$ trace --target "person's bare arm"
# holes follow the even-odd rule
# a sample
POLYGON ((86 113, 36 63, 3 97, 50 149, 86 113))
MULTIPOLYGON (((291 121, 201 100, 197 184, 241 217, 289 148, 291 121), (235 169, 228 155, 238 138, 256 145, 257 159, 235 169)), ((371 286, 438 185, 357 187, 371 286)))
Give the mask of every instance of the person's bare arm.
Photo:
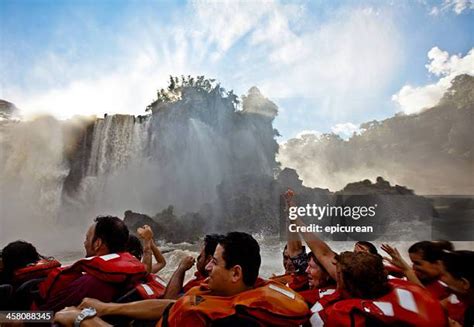
POLYGON ((151 241, 151 250, 155 259, 157 262, 153 264, 151 269, 151 273, 156 273, 158 272, 166 266, 166 260, 158 247, 155 243, 153 239, 151 241))
POLYGON ((382 244, 381 248, 391 257, 383 257, 388 261, 395 266, 401 269, 408 280, 424 288, 425 287, 421 282, 410 265, 405 261, 399 252, 398 249, 387 244, 382 244))
POLYGON ((175 302, 174 300, 157 299, 147 300, 125 303, 105 303, 95 299, 85 298, 79 306, 80 309, 88 307, 92 307, 96 309, 98 316, 118 315, 143 320, 157 320, 161 318, 166 308, 171 304, 175 302))
MULTIPOLYGON (((287 252, 290 257, 295 257, 299 255, 303 250, 303 246, 299 234, 290 232, 288 227, 289 219, 287 221, 287 252)), ((294 198, 294 191, 289 188, 283 196, 285 203, 285 210, 288 219, 289 207, 296 206, 296 202, 294 198)))
POLYGON ((143 253, 142 263, 145 265, 146 269, 147 272, 150 273, 152 272, 152 255, 151 244, 151 240, 145 240, 144 243, 144 255, 143 253))
POLYGON ((167 287, 163 299, 177 299, 183 287, 184 279, 186 271, 190 269, 195 263, 195 259, 191 256, 187 256, 182 259, 177 269, 176 269, 167 285, 167 287))
MULTIPOLYGON (((67 307, 57 312, 54 317, 54 323, 63 326, 73 326, 75 320, 81 311, 79 308, 73 307, 67 307)), ((81 322, 81 326, 86 327, 107 327, 112 326, 104 321, 98 317, 95 317, 86 319, 81 322)))
POLYGON ((152 273, 157 273, 166 266, 166 260, 157 246, 154 241, 153 236, 153 231, 149 225, 145 225, 137 229, 137 233, 144 241, 144 254, 142 260, 146 267, 147 272, 152 273), (155 258, 156 262, 154 265, 152 262, 152 254, 155 258))
MULTIPOLYGON (((334 260, 336 254, 329 246, 326 242, 322 240, 313 233, 309 232, 300 232, 300 233, 313 254, 314 254, 320 263, 334 280, 336 280, 336 266, 334 260)), ((299 226, 306 226, 304 222, 298 217, 294 222, 299 226)))

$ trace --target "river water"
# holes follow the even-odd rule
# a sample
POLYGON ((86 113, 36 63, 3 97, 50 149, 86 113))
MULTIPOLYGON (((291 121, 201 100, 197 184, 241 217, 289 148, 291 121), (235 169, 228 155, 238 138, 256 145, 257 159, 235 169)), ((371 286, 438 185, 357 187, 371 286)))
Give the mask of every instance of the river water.
MULTIPOLYGON (((268 237, 261 234, 253 234, 254 238, 259 242, 261 249, 262 264, 260 271, 260 277, 267 278, 275 274, 283 274, 282 253, 285 243, 279 241, 278 237, 268 237)), ((200 244, 181 243, 177 244, 165 243, 159 246, 164 253, 167 264, 163 270, 158 273, 167 282, 183 257, 190 255, 197 258, 200 251, 200 244)), ((59 251, 53 255, 65 265, 69 264, 84 256, 84 251, 69 251, 61 252, 59 251)), ((346 241, 328 242, 331 248, 336 252, 349 251, 353 250, 354 242, 346 241)), ((400 251, 406 260, 409 261, 408 254, 408 249, 413 242, 393 242, 389 244, 396 246, 400 251)), ((457 250, 469 250, 474 251, 474 242, 452 242, 457 250)), ((195 270, 195 266, 193 269, 186 274, 186 280, 191 279, 195 270)), ((381 242, 374 242, 380 252, 381 242)))

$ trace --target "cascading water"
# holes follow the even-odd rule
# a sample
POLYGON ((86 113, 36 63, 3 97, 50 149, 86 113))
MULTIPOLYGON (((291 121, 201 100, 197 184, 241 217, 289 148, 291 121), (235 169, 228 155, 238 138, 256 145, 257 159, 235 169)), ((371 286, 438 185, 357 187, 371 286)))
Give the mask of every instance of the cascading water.
MULTIPOLYGON (((193 86, 183 90, 183 99, 153 109, 153 114, 147 116, 109 115, 91 122, 83 121, 78 124, 57 121, 51 118, 43 118, 32 122, 4 123, 0 126, 2 155, 0 159, 2 226, 0 240, 2 244, 22 237, 38 244, 47 234, 50 239, 51 228, 56 228, 67 240, 83 238, 83 232, 96 215, 110 214, 122 217, 126 209, 153 215, 173 204, 178 214, 200 210, 202 205, 218 200, 216 187, 225 180, 229 183, 226 192, 232 194, 232 186, 243 174, 254 173, 259 175, 272 176, 277 165, 274 158, 277 147, 271 122, 273 118, 250 111, 237 111, 232 101, 224 96, 220 88, 204 92, 193 86), (26 225, 30 231, 32 225, 36 226, 30 234, 24 231, 26 225)), ((78 241, 70 247, 81 246, 78 241)))
POLYGON ((63 182, 69 171, 64 158, 64 137, 62 124, 51 117, 43 117, 31 122, 3 122, 0 128, 0 207, 1 211, 0 228, 0 240, 4 243, 18 238, 33 239, 38 239, 38 232, 44 231, 44 226, 54 227, 57 221, 57 210, 60 206, 63 182))

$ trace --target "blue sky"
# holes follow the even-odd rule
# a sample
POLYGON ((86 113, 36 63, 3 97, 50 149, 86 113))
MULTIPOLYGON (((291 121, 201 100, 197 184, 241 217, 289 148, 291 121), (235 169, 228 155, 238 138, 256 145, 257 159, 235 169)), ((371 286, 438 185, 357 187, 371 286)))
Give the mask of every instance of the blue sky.
POLYGON ((436 103, 454 76, 460 73, 474 74, 474 5, 472 0, 411 1, 297 1, 285 2, 263 1, 230 2, 174 1, 84 1, 0 0, 0 98, 13 102, 28 116, 41 112, 51 113, 59 118, 67 118, 77 114, 129 113, 142 114, 146 105, 154 99, 156 89, 166 86, 168 75, 205 75, 219 80, 224 87, 242 95, 253 85, 280 107, 280 113, 274 124, 285 140, 304 131, 350 133, 362 122, 390 117, 400 110, 411 114, 436 103))

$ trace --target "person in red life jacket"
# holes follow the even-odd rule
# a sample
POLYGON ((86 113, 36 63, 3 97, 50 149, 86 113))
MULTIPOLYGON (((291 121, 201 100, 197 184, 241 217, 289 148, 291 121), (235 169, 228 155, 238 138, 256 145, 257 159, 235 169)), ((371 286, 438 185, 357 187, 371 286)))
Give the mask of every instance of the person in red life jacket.
MULTIPOLYGON (((162 298, 165 292, 167 283, 160 277, 157 274, 149 273, 144 280, 140 283, 135 286, 135 288, 142 299, 153 299, 162 298)), ((144 249, 140 239, 134 235, 130 235, 127 244, 127 251, 141 261, 143 257, 144 249)), ((146 269, 148 273, 151 268, 151 264, 145 264, 146 269)))
POLYGON ((39 305, 40 309, 57 311, 67 306, 79 305, 84 297, 94 297, 106 301, 111 301, 123 294, 145 278, 147 274, 144 265, 132 255, 125 251, 129 235, 128 227, 119 218, 110 216, 102 216, 96 218, 88 230, 84 244, 86 252, 86 258, 82 259, 67 267, 57 268, 51 272, 46 280, 39 284, 40 295, 43 300, 39 305))
MULTIPOLYGON (((94 307, 99 315, 120 314, 139 319, 161 318, 157 326, 179 327, 230 326, 298 326, 306 321, 309 316, 309 311, 302 297, 288 288, 278 283, 272 282, 266 282, 258 278, 259 268, 261 263, 260 250, 257 241, 249 234, 233 231, 220 240, 212 259, 206 267, 209 277, 200 287, 194 287, 171 306, 169 300, 153 300, 121 304, 105 303, 90 299, 85 299, 79 308, 94 307)), ((65 312, 56 314, 56 321, 67 325, 74 317, 65 312)))
POLYGON ((46 277, 52 269, 60 266, 59 262, 53 258, 47 258, 39 254, 34 246, 30 243, 20 240, 8 244, 3 250, 2 253, 4 268, 4 283, 12 284, 16 288, 28 280, 42 278, 46 277))
POLYGON ((192 287, 199 286, 208 276, 206 269, 207 264, 211 261, 219 240, 224 236, 216 234, 205 235, 203 245, 197 259, 195 276, 183 286, 184 279, 186 271, 192 268, 196 260, 191 256, 184 257, 173 274, 167 286, 165 294, 163 298, 168 299, 176 299, 181 295, 189 291, 192 287))
POLYGON ((471 327, 474 326, 474 251, 445 251, 442 255, 442 273, 441 278, 443 282, 447 284, 450 289, 457 297, 461 303, 454 303, 451 307, 447 306, 448 312, 452 318, 450 326, 467 326, 471 327))
MULTIPOLYGON (((338 300, 322 303, 311 318, 311 326, 353 326, 357 327, 368 326, 403 326, 442 327, 447 326, 448 320, 443 308, 439 302, 420 286, 405 280, 395 279, 389 280, 381 257, 369 253, 359 252, 343 252, 335 257, 337 276, 338 300)), ((324 296, 320 302, 324 302, 324 296)))
POLYGON ((385 244, 381 245, 383 250, 391 256, 387 259, 394 265, 400 268, 403 272, 407 279, 427 289, 436 299, 441 300, 447 298, 450 294, 449 289, 440 281, 441 273, 441 256, 443 250, 453 250, 452 243, 445 241, 440 242, 426 241, 414 243, 408 250, 410 258, 412 262, 412 267, 404 260, 397 249, 385 244))
POLYGON ((309 289, 298 293, 305 299, 305 300, 311 309, 321 297, 334 293, 336 290, 336 284, 335 282, 317 260, 313 253, 308 254, 309 259, 308 264, 306 271, 309 284, 309 289))
MULTIPOLYGON (((315 256, 317 260, 321 265, 328 273, 332 279, 336 280, 336 271, 335 260, 336 252, 332 250, 328 243, 324 241, 314 233, 310 232, 303 232, 300 228, 299 232, 306 244, 310 250, 315 256)), ((369 253, 378 252, 374 245, 369 242, 360 241, 356 243, 355 242, 353 250, 355 252, 360 252, 369 253)), ((302 227, 306 226, 300 217, 296 216, 291 223, 296 225, 302 227)), ((289 205, 290 208, 296 206, 293 200, 289 205)))
MULTIPOLYGON (((285 269, 285 275, 275 275, 270 278, 272 279, 286 285, 295 291, 300 292, 308 289, 309 287, 306 271, 308 263, 308 259, 305 248, 302 244, 299 234, 291 233, 287 227, 287 243, 284 248, 283 253, 283 266, 285 269)), ((281 201, 284 203, 283 210, 288 218, 289 208, 295 205, 294 192, 290 187, 281 197, 281 201)))
POLYGON ((144 242, 142 263, 144 263, 148 272, 155 274, 162 270, 166 265, 166 260, 162 254, 155 242, 153 232, 150 226, 145 225, 137 229, 137 233, 144 242), (152 264, 152 257, 155 257, 156 263, 152 264))

